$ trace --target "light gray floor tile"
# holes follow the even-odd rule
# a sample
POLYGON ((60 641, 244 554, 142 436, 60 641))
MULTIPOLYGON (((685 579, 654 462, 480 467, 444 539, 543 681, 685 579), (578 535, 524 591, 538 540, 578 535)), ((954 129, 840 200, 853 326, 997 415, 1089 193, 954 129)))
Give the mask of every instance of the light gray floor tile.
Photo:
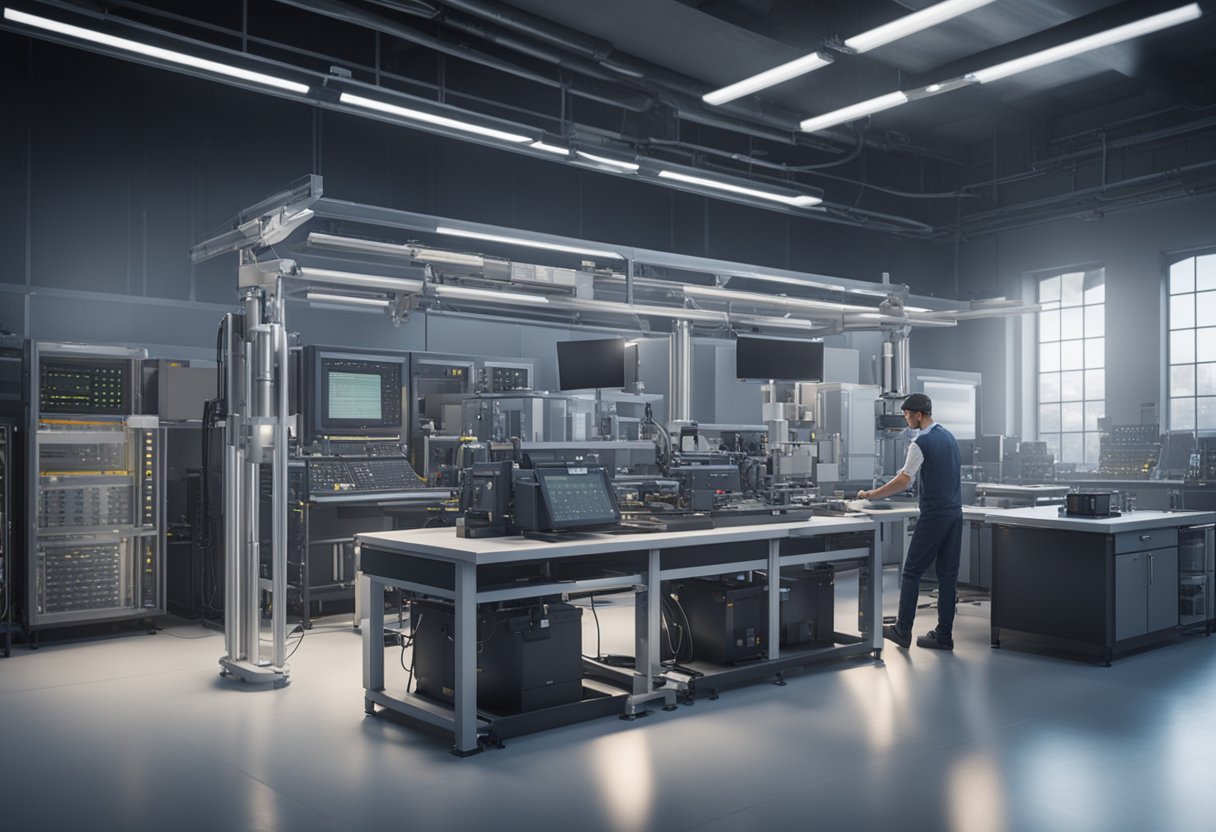
MULTIPOLYGON (((882 663, 861 659, 792 674, 783 688, 761 681, 633 722, 608 718, 510 740, 507 748, 462 760, 447 754, 450 741, 362 711, 360 637, 337 618, 309 633, 291 660, 292 685, 280 690, 255 690, 218 677, 222 637, 180 622, 166 633, 48 646, 0 662, 0 779, 6 791, 2 828, 80 828, 137 830, 170 828, 331 830, 379 828, 533 830, 572 826, 582 830, 810 828, 994 830, 1207 829, 1216 811, 1209 782, 1216 767, 1216 639, 1196 638, 1117 661, 1113 668, 988 646, 988 607, 960 607, 954 654, 886 647, 882 663)), ((631 653, 634 608, 626 597, 597 603, 604 652, 631 653)), ((856 621, 855 582, 843 575, 838 584, 838 630, 856 621)), ((402 690, 406 675, 392 649, 386 653, 389 688, 402 690)), ((895 612, 897 573, 884 574, 887 613, 895 612)), ((594 618, 584 613, 584 650, 595 651, 594 618)), ((933 610, 921 610, 917 631, 933 627, 933 610)))

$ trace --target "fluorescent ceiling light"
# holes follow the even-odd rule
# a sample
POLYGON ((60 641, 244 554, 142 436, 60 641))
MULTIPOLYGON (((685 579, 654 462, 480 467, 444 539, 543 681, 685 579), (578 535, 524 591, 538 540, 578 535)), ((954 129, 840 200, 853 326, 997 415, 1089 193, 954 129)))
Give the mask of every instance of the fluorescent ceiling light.
POLYGON ((706 94, 702 96, 703 101, 712 105, 721 105, 741 97, 795 78, 832 63, 832 58, 818 52, 814 52, 706 94))
POLYGON ((390 300, 384 299, 346 296, 308 291, 305 298, 310 302, 348 306, 386 308, 390 307, 390 300))
POLYGON ((731 321, 738 324, 764 327, 794 329, 812 331, 824 328, 808 320, 800 318, 791 318, 771 316, 749 315, 731 315, 731 321))
POLYGON ((795 285, 807 288, 815 288, 835 292, 843 292, 850 291, 842 285, 826 283, 798 278, 750 272, 739 272, 737 273, 726 273, 726 277, 735 277, 791 285, 795 285))
POLYGON ((373 275, 308 267, 299 267, 297 276, 306 282, 318 283, 409 294, 416 294, 422 291, 424 284, 422 280, 373 275))
POLYGON ((679 320, 708 322, 722 324, 728 322, 728 316, 722 312, 675 307, 607 301, 593 301, 591 306, 585 302, 580 303, 556 298, 552 305, 556 308, 586 313, 599 312, 638 316, 660 317, 679 320))
POLYGON ((1187 5, 1063 44, 970 73, 967 77, 981 83, 986 83, 1074 56, 1092 50, 1124 41, 1197 19, 1203 14, 1198 2, 1187 5))
POLYGON ((449 285, 433 285, 433 291, 440 297, 447 297, 498 302, 543 305, 549 303, 548 297, 540 295, 508 291, 491 290, 449 285))
POLYGON ((862 312, 873 311, 871 307, 792 297, 730 290, 696 285, 684 285, 683 292, 686 297, 727 302, 736 302, 785 309, 797 309, 830 313, 837 315, 849 312, 862 312))
POLYGON ((418 248, 413 251, 413 259, 425 262, 447 265, 471 267, 481 269, 485 264, 485 258, 479 255, 457 253, 444 250, 418 248))
POLYGON ((841 109, 807 119, 800 123, 800 129, 805 132, 814 132, 844 123, 850 122, 865 116, 901 105, 908 101, 907 95, 900 90, 857 103, 841 109))
POLYGON ((317 232, 310 232, 307 239, 309 245, 349 251, 405 257, 411 256, 411 251, 408 246, 384 242, 339 236, 317 232))
POLYGON ((343 92, 340 96, 340 102, 398 116, 409 119, 512 143, 532 143, 532 137, 478 125, 435 114, 343 92))
POLYGON ((556 155, 566 156, 570 156, 570 149, 556 145, 549 144, 542 141, 535 141, 528 144, 532 148, 556 155))
POLYGON ((946 0, 895 20, 889 23, 845 40, 844 45, 855 52, 862 53, 936 25, 991 3, 994 0, 946 0))
POLYGON ((307 85, 162 48, 72 25, 5 7, 4 17, 8 20, 113 48, 132 52, 163 61, 206 71, 303 95, 308 93, 311 88, 307 85))
POLYGON ((623 255, 615 252, 585 248, 522 238, 471 231, 450 227, 441 226, 436 228, 436 233, 522 246, 589 256, 616 259, 625 259, 623 255))
POLYGON ((592 154, 580 150, 576 152, 578 156, 601 165, 607 166, 630 172, 635 172, 640 169, 640 165, 635 163, 611 158, 592 154))
POLYGON ((699 177, 668 170, 660 170, 658 177, 728 192, 781 203, 794 207, 810 207, 821 203, 822 199, 807 195, 785 195, 743 186, 717 180, 699 177))

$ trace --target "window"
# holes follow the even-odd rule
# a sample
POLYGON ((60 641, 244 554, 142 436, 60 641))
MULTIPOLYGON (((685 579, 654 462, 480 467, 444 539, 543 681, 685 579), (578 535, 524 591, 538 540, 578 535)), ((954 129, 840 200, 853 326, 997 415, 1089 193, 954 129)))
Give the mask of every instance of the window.
POLYGON ((1169 430, 1216 430, 1216 253, 1187 258, 1171 264, 1169 272, 1168 341, 1169 389, 1169 430))
POLYGON ((1099 438, 1098 419, 1105 416, 1104 268, 1049 276, 1038 280, 1038 301, 1044 307, 1039 316, 1039 370, 1038 374, 1039 440, 1045 441, 1058 462, 1075 463, 1082 469, 1095 469, 1099 460, 1099 438))

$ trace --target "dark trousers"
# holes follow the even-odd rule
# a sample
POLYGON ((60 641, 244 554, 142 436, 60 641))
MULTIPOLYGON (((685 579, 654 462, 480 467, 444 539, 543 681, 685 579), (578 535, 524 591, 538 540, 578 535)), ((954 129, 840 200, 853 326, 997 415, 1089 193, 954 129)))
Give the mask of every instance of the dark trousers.
POLYGON ((957 580, 959 571, 963 520, 961 514, 944 516, 922 515, 918 520, 903 567, 897 625, 901 632, 910 634, 916 612, 921 578, 935 558, 938 583, 938 619, 937 632, 940 637, 951 637, 957 598, 957 580))

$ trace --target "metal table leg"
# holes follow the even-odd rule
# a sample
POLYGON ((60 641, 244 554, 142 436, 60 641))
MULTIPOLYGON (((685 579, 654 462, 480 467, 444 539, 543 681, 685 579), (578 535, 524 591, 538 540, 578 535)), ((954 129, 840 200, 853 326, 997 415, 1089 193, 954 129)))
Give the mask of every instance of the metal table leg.
MULTIPOLYGON (((363 651, 364 687, 366 691, 382 692, 385 688, 384 679, 384 612, 382 604, 366 604, 363 609, 366 616, 361 623, 362 629, 361 635, 363 651)), ((360 590, 373 597, 377 591, 383 596, 383 583, 366 574, 359 573, 360 590)), ((369 714, 374 713, 374 705, 371 699, 365 696, 365 711, 369 714)))
POLYGON ((463 757, 478 753, 481 749, 478 743, 476 703, 477 682, 476 663, 477 635, 476 582, 476 566, 469 563, 457 563, 455 574, 455 636, 453 648, 455 652, 454 735, 453 754, 463 757))

